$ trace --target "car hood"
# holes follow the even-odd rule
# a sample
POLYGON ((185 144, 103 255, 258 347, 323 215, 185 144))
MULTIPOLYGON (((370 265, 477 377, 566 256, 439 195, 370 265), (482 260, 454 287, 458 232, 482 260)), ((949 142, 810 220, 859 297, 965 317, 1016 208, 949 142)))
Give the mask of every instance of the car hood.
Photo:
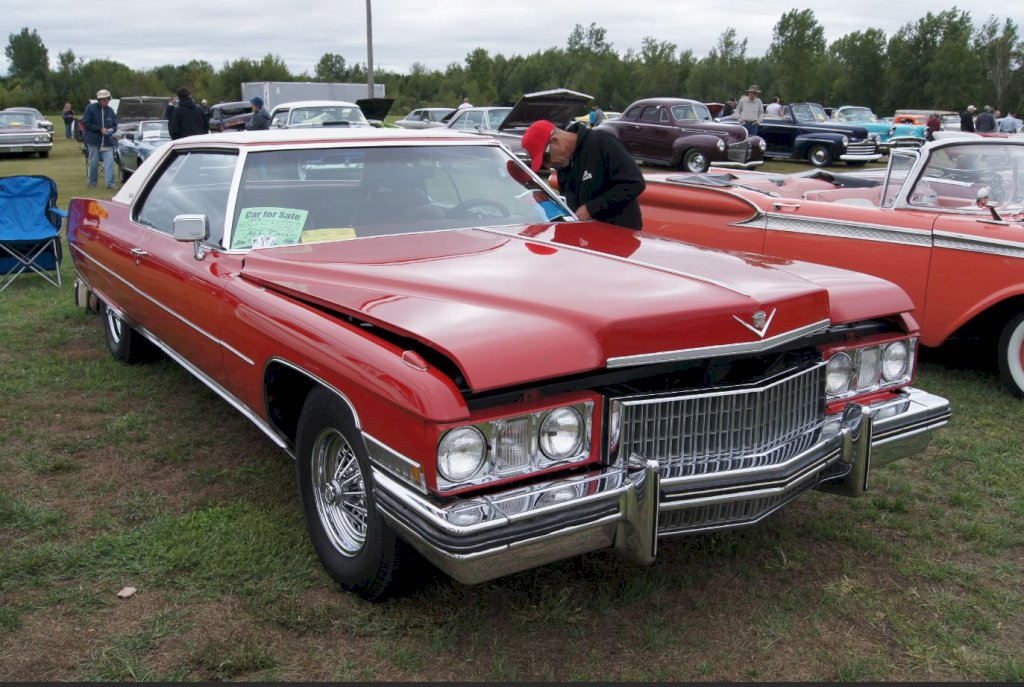
POLYGON ((913 305, 899 288, 884 280, 816 265, 712 250, 594 222, 456 230, 256 250, 246 255, 241 277, 320 308, 352 316, 432 348, 457 363, 470 389, 481 391, 631 363, 634 356, 696 357, 704 354, 696 350, 719 346, 757 346, 778 336, 832 322, 839 300, 871 304, 860 308, 873 316, 909 311, 913 305), (758 310, 771 318, 759 336, 751 322, 758 310))
POLYGON ((555 89, 546 91, 525 94, 517 101, 508 115, 499 126, 499 131, 509 131, 515 129, 524 129, 536 121, 546 119, 563 129, 570 124, 586 103, 592 100, 591 96, 566 89, 555 89))
POLYGON ((798 123, 798 126, 811 127, 816 131, 837 133, 846 135, 851 138, 858 139, 865 139, 868 135, 868 130, 865 126, 832 122, 828 121, 826 122, 798 123))
POLYGON ((116 114, 119 124, 149 119, 162 119, 168 102, 167 98, 142 96, 120 98, 116 114))
POLYGON ((390 111, 395 98, 365 98, 356 100, 355 102, 368 120, 384 120, 387 115, 390 111))

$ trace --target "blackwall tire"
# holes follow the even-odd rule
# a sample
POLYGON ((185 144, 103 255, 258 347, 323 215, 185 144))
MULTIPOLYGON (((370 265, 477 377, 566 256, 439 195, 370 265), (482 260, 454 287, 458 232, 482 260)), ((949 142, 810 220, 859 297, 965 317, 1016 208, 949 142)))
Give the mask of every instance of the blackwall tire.
POLYGON ((832 154, 825 146, 819 145, 813 145, 808 151, 807 159, 814 167, 826 167, 832 165, 832 154))
POLYGON ((104 331, 107 348, 113 357, 126 363, 133 364, 152 360, 155 354, 155 348, 152 343, 140 334, 104 303, 101 308, 101 314, 103 318, 104 331))
POLYGON ((707 172, 710 166, 710 159, 701 150, 695 149, 690 149, 683 157, 682 165, 685 170, 692 173, 700 173, 707 172))
POLYGON ((302 509, 313 547, 328 573, 343 587, 370 600, 378 600, 394 592, 398 586, 401 563, 408 553, 404 544, 384 521, 377 509, 372 474, 362 438, 347 407, 337 396, 322 387, 312 391, 303 406, 298 424, 296 472, 302 509))

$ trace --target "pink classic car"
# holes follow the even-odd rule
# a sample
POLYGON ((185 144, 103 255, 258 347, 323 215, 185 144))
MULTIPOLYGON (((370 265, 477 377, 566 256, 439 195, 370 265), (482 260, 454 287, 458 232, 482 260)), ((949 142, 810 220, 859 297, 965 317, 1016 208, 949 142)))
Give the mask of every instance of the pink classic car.
POLYGON ((641 200, 645 231, 706 246, 822 263, 877 275, 901 285, 915 302, 914 317, 921 325, 921 344, 937 347, 955 336, 985 337, 994 344, 1003 381, 1018 395, 1024 395, 1024 141, 953 135, 915 150, 893 149, 888 169, 842 174, 822 170, 788 175, 737 172, 708 175, 663 175, 651 178, 641 200))
POLYGON ((388 593, 410 546, 461 582, 478 582, 609 546, 640 564, 654 562, 660 538, 756 523, 812 487, 855 496, 867 489, 875 468, 921 451, 950 414, 947 400, 912 387, 918 331, 906 293, 885 280, 809 263, 727 254, 595 222, 580 222, 530 169, 493 138, 437 130, 320 129, 233 133, 179 139, 153 152, 110 201, 73 198, 68 230, 79 304, 101 314, 110 353, 127 362, 143 359, 156 348, 186 368, 295 458, 298 489, 311 541, 328 572, 345 587, 373 599, 388 593))

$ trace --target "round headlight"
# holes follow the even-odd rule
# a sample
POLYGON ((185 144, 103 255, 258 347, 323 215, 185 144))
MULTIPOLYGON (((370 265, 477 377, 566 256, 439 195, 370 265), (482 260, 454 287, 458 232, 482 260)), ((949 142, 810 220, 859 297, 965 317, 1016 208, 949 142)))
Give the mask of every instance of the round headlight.
POLYGON ((841 352, 831 357, 826 366, 826 395, 836 395, 848 390, 852 380, 854 368, 852 359, 847 353, 841 352))
POLYGON ((764 139, 761 139, 759 143, 759 147, 762 152, 766 150, 767 145, 764 139))
POLYGON ((562 460, 570 458, 578 454, 583 442, 584 423, 581 414, 575 409, 568 406, 550 411, 545 417, 539 429, 539 445, 545 456, 552 460, 562 460))
POLYGON ((844 136, 842 138, 842 146, 844 147, 848 146, 849 142, 849 141, 848 137, 844 136))
POLYGON ((725 143, 722 139, 718 139, 716 146, 719 151, 724 151, 726 147, 725 143))
POLYGON ((901 379, 907 375, 910 359, 910 354, 909 347, 906 341, 898 341, 890 344, 884 348, 882 359, 882 377, 887 382, 892 382, 901 379))
POLYGON ((449 431, 442 439, 438 447, 437 455, 439 472, 447 481, 455 483, 465 481, 474 475, 483 464, 486 452, 486 440, 480 431, 474 427, 463 427, 449 431))

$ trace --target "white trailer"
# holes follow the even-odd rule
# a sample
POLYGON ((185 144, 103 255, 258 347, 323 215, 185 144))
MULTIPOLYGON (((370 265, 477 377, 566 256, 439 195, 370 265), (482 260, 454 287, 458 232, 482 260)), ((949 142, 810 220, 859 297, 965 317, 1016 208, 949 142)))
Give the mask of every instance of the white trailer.
MULTIPOLYGON (((369 88, 367 84, 347 83, 261 81, 259 82, 242 82, 241 87, 242 100, 248 101, 257 95, 263 99, 265 109, 272 110, 274 106, 286 102, 309 100, 339 100, 351 102, 369 97, 369 88)), ((373 97, 378 98, 386 97, 384 84, 374 84, 373 97)))

